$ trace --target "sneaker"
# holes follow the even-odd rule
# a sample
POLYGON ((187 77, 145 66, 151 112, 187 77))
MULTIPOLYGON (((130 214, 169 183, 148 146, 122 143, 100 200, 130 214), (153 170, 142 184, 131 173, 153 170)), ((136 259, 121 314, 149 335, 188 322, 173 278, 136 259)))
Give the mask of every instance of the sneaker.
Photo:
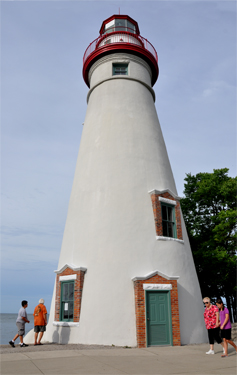
POLYGON ((208 352, 205 353, 209 355, 210 354, 216 354, 213 352, 215 351, 210 349, 208 352))
POLYGON ((24 343, 19 345, 21 346, 19 347, 27 347, 30 346, 24 343))
POLYGON ((15 347, 14 343, 11 339, 11 341, 9 341, 9 344, 13 347, 15 347))

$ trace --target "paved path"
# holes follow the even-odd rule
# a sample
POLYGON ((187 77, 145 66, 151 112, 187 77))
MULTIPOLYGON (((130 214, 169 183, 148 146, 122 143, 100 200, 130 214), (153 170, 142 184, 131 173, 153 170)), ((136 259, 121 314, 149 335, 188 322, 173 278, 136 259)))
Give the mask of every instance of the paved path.
POLYGON ((221 359, 222 349, 221 345, 215 345, 216 355, 206 355, 205 353, 209 348, 208 344, 190 345, 179 347, 152 347, 144 349, 94 346, 72 345, 60 345, 46 344, 38 347, 32 346, 24 348, 5 346, 0 346, 1 358, 1 375, 12 374, 17 375, 22 374, 26 375, 43 374, 47 375, 56 374, 70 375, 73 374, 91 374, 95 375, 100 374, 113 374, 117 375, 122 374, 144 375, 159 374, 164 375, 168 374, 177 375, 185 374, 190 375, 236 375, 236 365, 237 355, 232 347, 229 348, 229 357, 221 359))

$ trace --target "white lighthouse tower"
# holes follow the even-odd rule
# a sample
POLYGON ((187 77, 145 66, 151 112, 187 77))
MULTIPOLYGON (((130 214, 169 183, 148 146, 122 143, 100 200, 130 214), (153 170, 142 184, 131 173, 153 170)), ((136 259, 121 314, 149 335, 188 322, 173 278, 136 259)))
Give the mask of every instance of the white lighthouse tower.
POLYGON ((154 345, 179 345, 206 341, 206 333, 203 321, 203 305, 198 281, 171 168, 155 107, 155 94, 152 88, 158 77, 158 62, 156 50, 145 38, 141 37, 137 22, 126 15, 114 15, 103 22, 100 31, 100 35, 86 50, 83 61, 83 77, 89 88, 87 99, 88 104, 71 195, 59 262, 52 301, 49 322, 44 340, 54 342, 146 347, 154 345))

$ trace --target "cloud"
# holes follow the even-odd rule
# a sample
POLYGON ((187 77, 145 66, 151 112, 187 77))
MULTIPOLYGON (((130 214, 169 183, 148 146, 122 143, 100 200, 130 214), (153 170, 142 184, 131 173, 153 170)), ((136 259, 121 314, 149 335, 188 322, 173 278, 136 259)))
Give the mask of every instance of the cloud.
POLYGON ((207 83, 207 88, 204 89, 202 93, 202 95, 205 99, 206 98, 212 97, 218 95, 223 95, 225 91, 232 90, 234 89, 233 85, 231 85, 224 81, 213 81, 207 83))
POLYGON ((44 226, 46 227, 40 229, 39 227, 35 228, 28 228, 16 227, 4 226, 3 224, 2 229, 2 235, 4 236, 17 237, 29 235, 36 236, 41 236, 39 237, 46 236, 53 237, 57 236, 62 233, 61 232, 58 227, 54 227, 44 226))

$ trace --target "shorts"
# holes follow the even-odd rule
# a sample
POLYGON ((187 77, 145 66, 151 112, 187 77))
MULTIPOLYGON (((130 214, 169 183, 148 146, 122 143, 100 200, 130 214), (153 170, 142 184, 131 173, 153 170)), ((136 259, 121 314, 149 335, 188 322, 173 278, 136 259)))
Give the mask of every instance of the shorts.
POLYGON ((221 338, 228 340, 231 340, 231 328, 229 329, 222 329, 221 332, 221 338))
POLYGON ((213 345, 214 343, 214 339, 219 345, 222 341, 222 340, 220 336, 220 329, 218 326, 217 328, 209 329, 208 328, 208 333, 209 341, 210 345, 213 345))
POLYGON ((34 332, 39 333, 37 332, 42 332, 46 331, 46 326, 42 326, 38 325, 39 326, 34 326, 34 332))
POLYGON ((16 325, 18 329, 18 334, 19 336, 23 336, 25 333, 25 323, 20 322, 16 322, 16 325))

